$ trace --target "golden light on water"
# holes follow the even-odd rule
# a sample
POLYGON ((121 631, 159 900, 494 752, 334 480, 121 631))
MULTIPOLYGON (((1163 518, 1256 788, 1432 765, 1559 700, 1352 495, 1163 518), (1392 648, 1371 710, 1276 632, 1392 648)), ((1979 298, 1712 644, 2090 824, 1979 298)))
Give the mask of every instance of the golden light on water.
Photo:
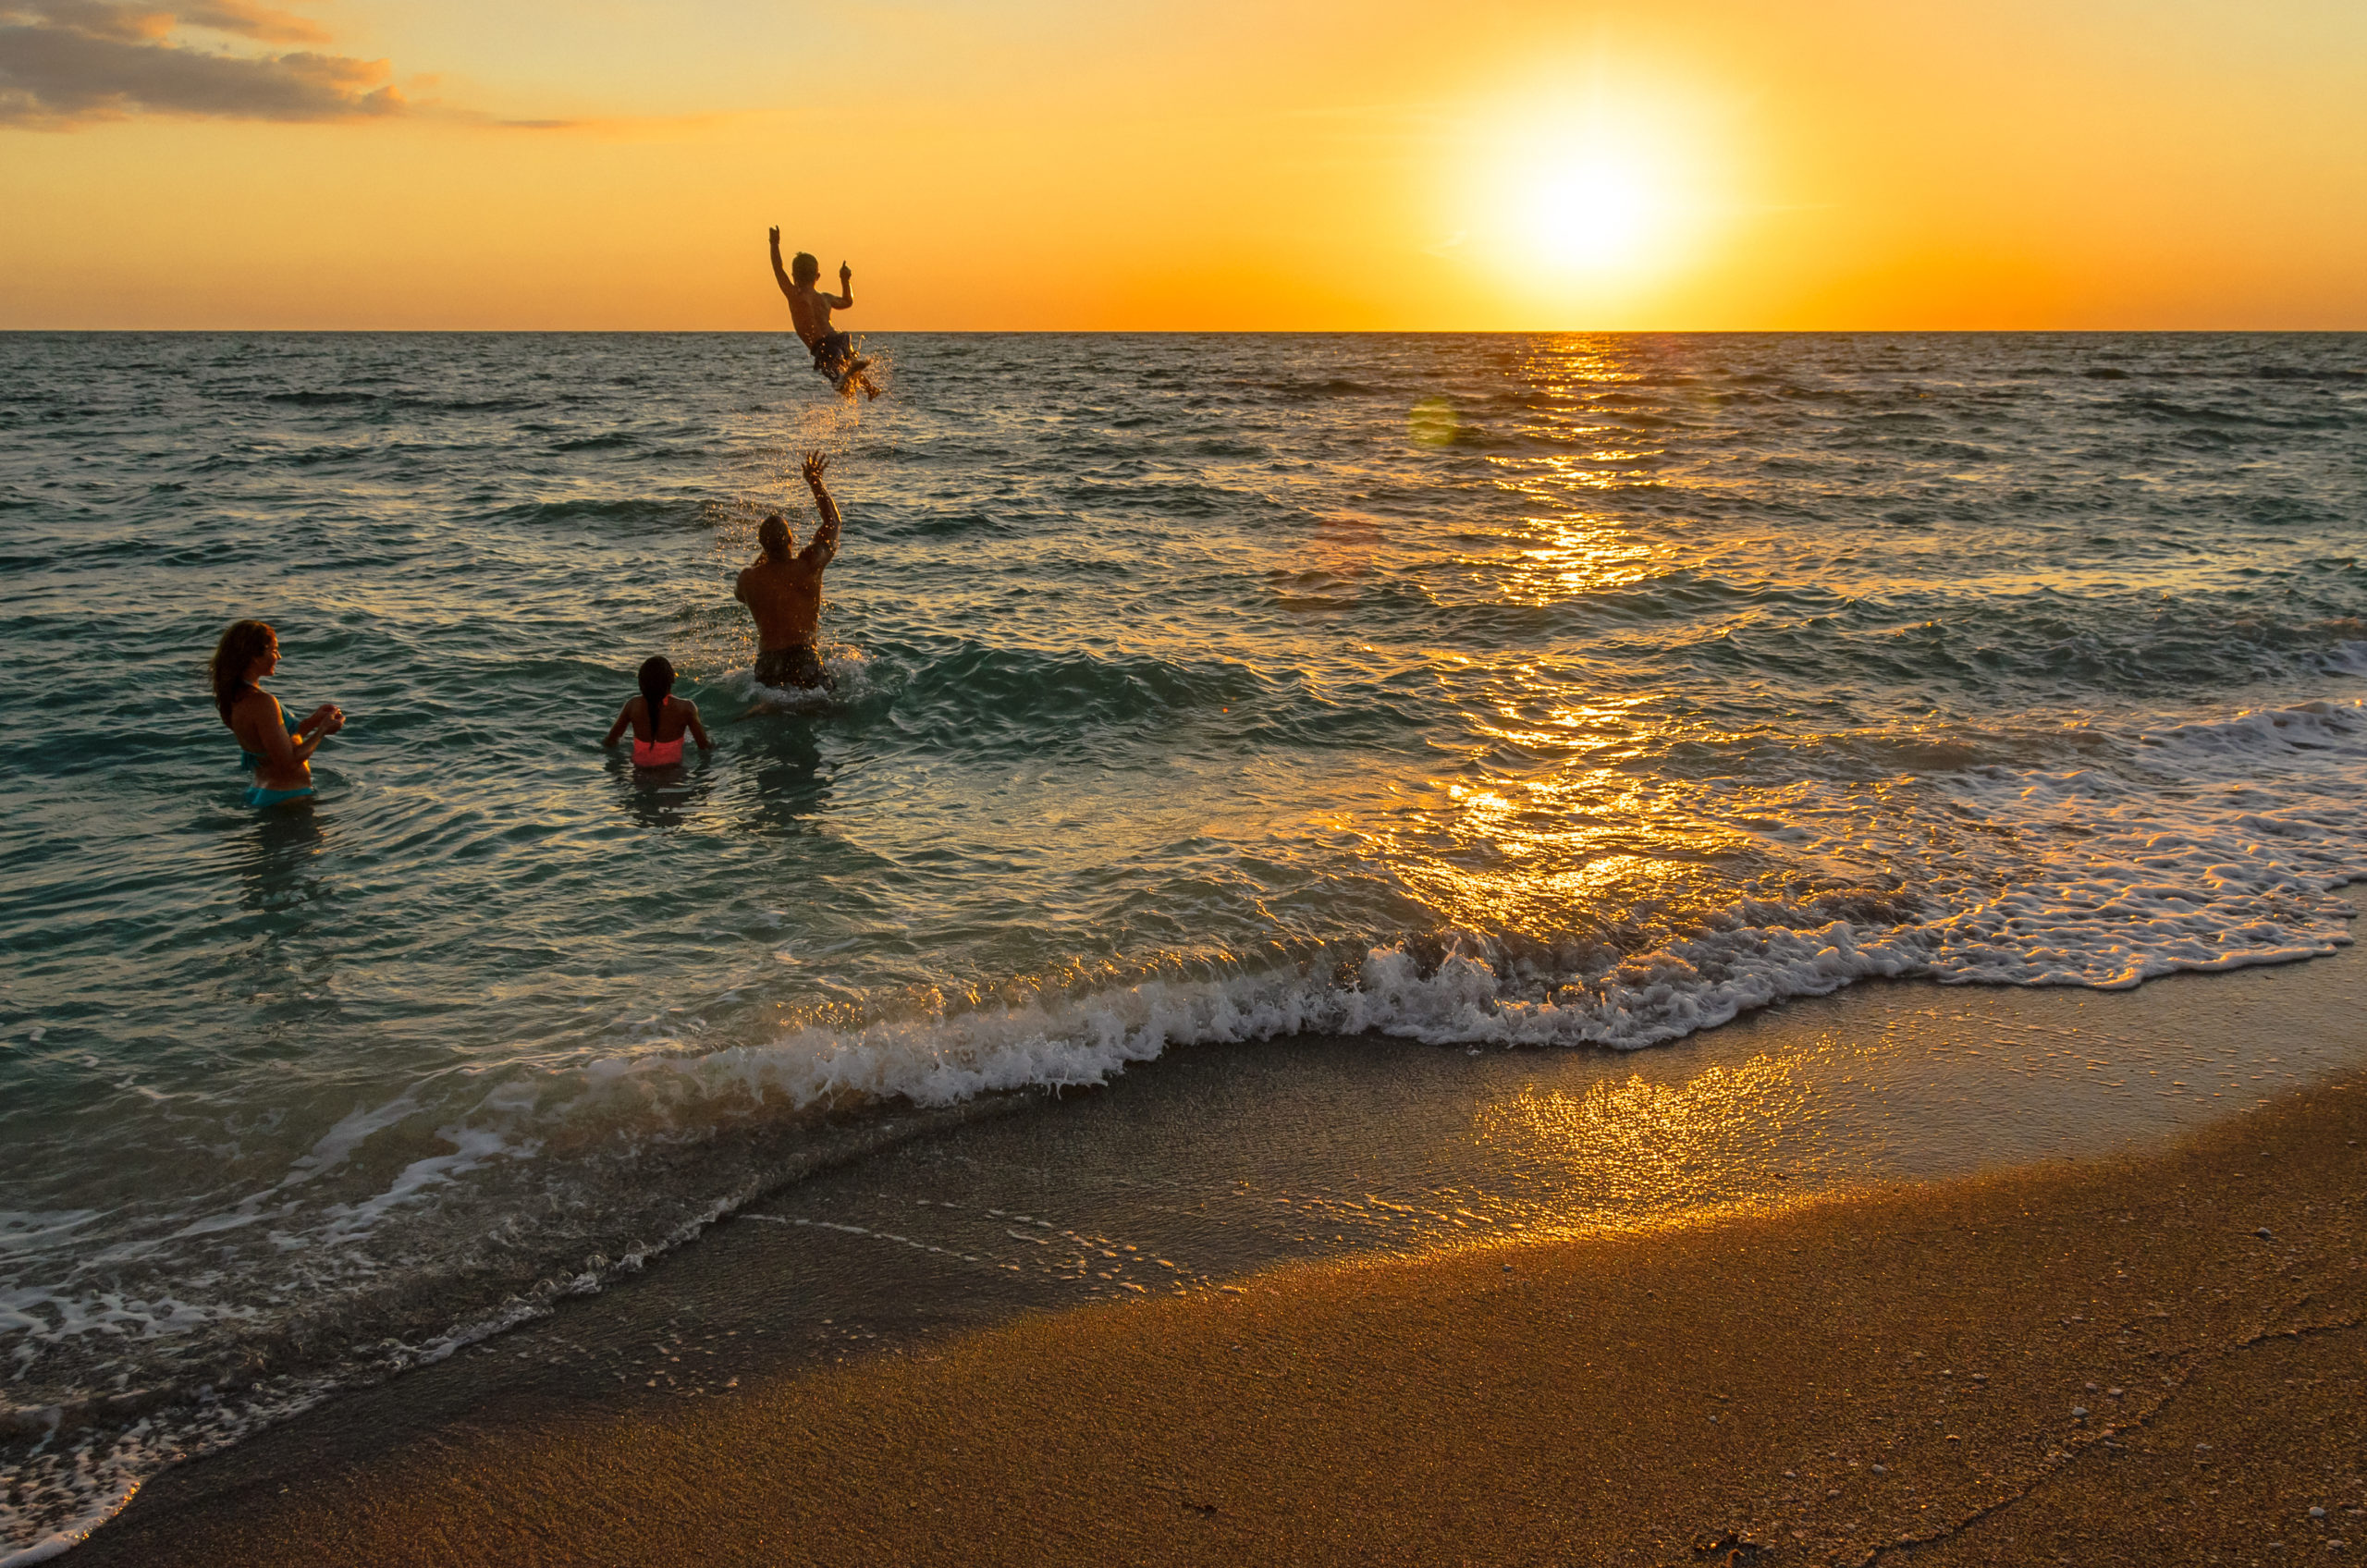
MULTIPOLYGON (((1720 859, 1754 851, 1749 839, 1673 803, 1626 764, 1637 748, 1653 745, 1664 723, 1654 697, 1591 692, 1562 655, 1487 668, 1461 660, 1473 683, 1459 698, 1470 732, 1453 765, 1410 792, 1338 817, 1448 931, 1518 932, 1551 943, 1584 925, 1583 912, 1606 908, 1700 908, 1723 884, 1720 859)), ((1665 566, 1671 547, 1590 510, 1559 516, 1536 512, 1501 528, 1456 560, 1457 589, 1502 606, 1548 607, 1642 581, 1665 566)), ((1605 445, 1497 475, 1497 484, 1541 508, 1557 508, 1625 469, 1634 453, 1605 445)), ((1410 433, 1417 441, 1453 440, 1457 415, 1449 399, 1433 397, 1409 410, 1410 433)), ((1316 581, 1337 589, 1337 569, 1293 575, 1284 591, 1303 596, 1316 581)))
POLYGON ((1563 1219, 1586 1229, 1652 1223, 1672 1213, 1737 1203, 1780 1201, 1790 1195, 1787 1182, 1825 1170, 1831 1145, 1811 1086, 1795 1060, 1762 1054, 1731 1067, 1711 1067, 1678 1083, 1652 1083, 1640 1076, 1596 1083, 1581 1093, 1528 1088, 1481 1109, 1474 1130, 1480 1140, 1521 1159, 1544 1163, 1564 1172, 1580 1206, 1563 1219))
POLYGON ((1502 586, 1505 595, 1517 602, 1540 606, 1559 602, 1586 593, 1621 586, 1650 575, 1665 555, 1623 531, 1590 520, 1556 520, 1536 519, 1539 538, 1520 551, 1517 561, 1502 586))

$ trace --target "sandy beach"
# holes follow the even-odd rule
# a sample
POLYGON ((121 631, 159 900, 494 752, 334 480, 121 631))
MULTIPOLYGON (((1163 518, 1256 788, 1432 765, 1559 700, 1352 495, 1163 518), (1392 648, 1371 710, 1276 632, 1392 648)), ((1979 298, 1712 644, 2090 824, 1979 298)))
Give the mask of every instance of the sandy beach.
MULTIPOLYGON (((74 1556, 80 1563, 1039 1562, 2296 1562, 2367 1549, 2362 1491, 2367 1079, 2351 1072, 2129 1151, 1925 1181, 1836 1185, 1794 1197, 1784 1183, 1626 1230, 1490 1237, 1234 1269, 1227 1281, 1056 1310, 1058 1297, 941 1288, 948 1255, 909 1245, 894 1266, 846 1227, 736 1222, 630 1283, 448 1363, 326 1406, 217 1457, 168 1473, 74 1556)), ((2135 1039, 2173 1032, 2357 1032, 2355 966, 2349 956, 2302 969, 2182 980, 2122 996, 1949 992, 1950 1028, 1968 1036, 2080 1007, 2135 1039)), ((1129 1079, 1097 1104, 1000 1118, 950 1134, 960 1161, 987 1195, 1004 1176, 978 1154, 1003 1139, 1040 1182, 1089 1164, 1211 1084, 1186 1066, 1129 1079)), ((1736 1026, 1725 1048, 1875 1027, 1940 993, 1876 987, 1736 1026)), ((878 1159, 840 1175, 849 1192, 898 1180, 878 1159)), ((1464 1060, 1433 1051, 1407 1059, 1416 1073, 1464 1060)))

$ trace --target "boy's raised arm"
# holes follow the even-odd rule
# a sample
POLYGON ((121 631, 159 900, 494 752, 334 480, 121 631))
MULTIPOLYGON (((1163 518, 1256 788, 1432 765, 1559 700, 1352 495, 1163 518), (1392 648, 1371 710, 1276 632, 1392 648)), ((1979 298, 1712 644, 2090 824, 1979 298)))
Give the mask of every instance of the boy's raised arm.
POLYGON ((782 263, 780 252, 780 229, 776 226, 769 228, 769 244, 771 263, 779 286, 785 297, 793 299, 793 285, 782 263))

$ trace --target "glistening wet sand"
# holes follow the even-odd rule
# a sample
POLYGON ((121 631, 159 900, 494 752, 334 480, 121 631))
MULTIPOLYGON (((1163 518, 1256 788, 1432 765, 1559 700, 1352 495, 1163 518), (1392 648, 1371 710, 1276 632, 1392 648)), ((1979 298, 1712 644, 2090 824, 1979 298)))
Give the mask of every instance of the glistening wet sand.
MULTIPOLYGON (((1781 1183, 1718 1217, 1415 1256, 1285 1267, 1212 1289, 975 1325, 1042 1302, 1016 1275, 1000 1301, 928 1285, 963 1266, 848 1231, 751 1223, 728 1228, 613 1294, 448 1365, 337 1404, 162 1480, 76 1556, 84 1562, 1864 1562, 1905 1540, 1941 1562, 2289 1560, 2361 1550, 2367 1088, 2357 1074, 2288 1092, 2263 1109, 2134 1153, 1791 1200, 1781 1183), (831 1366, 852 1280, 870 1280, 872 1307, 851 1316, 902 1350, 831 1366), (605 1369, 631 1346, 644 1357, 604 1396, 605 1369), (693 1398, 684 1367, 729 1364, 693 1398), (581 1369, 521 1379, 548 1352, 581 1369), (807 1262, 816 1249, 852 1249, 837 1269, 807 1262)), ((1838 997, 1808 1024, 1849 1035, 1938 1000, 1952 1029, 2121 1018, 2129 1036, 2198 1031, 2214 1043, 2282 1017, 2285 1028, 2361 1028, 2350 957, 2285 972, 2150 986, 2130 997, 1890 989, 1838 997)), ((1183 1070, 1129 1080, 1103 1100, 964 1129, 934 1146, 1037 1161, 1044 1189, 1131 1152, 1145 1217, 1189 1185, 1152 1129, 1208 1088, 1183 1070)), ((1011 1186, 1028 1160, 943 1162, 977 1199, 1011 1186)), ((1768 1055, 1804 1020, 1772 1016, 1756 1025, 1768 1055)), ((841 1177, 909 1181, 876 1161, 841 1177)))

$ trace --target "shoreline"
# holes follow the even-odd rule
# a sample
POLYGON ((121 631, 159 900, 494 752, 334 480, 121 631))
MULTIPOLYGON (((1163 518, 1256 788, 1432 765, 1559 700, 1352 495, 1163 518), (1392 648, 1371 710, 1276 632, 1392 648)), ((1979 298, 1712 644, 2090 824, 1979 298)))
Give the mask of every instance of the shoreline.
MULTIPOLYGON (((1205 1391, 1273 1392, 1235 1376, 1234 1329, 1330 1370, 1286 1426, 1315 1465, 1257 1507, 1217 1501, 1179 1519, 1230 1522, 1177 1560, 1252 1559, 1286 1538, 1294 1555, 1391 1560, 1382 1537, 1301 1537, 1294 1518, 1379 1473, 1360 1451, 1433 1436, 1421 1473, 1461 1474, 1473 1461, 1449 1438, 1490 1409, 1460 1409, 1446 1426, 1370 1402, 1378 1387, 1411 1388, 1455 1355, 1482 1384, 1535 1378, 1556 1341, 1539 1312, 1628 1325, 1630 1382, 1711 1354, 1735 1371, 1723 1412, 1816 1358, 1797 1332, 1831 1314, 1801 1256, 1846 1272, 1867 1262, 1816 1227, 1915 1239, 1918 1257, 1864 1274, 1865 1297, 1894 1336, 1939 1330, 1933 1304, 1964 1300, 2037 1254, 1951 1250, 1938 1220, 2013 1192, 2073 1247, 2110 1244, 2120 1223, 2091 1213, 2103 1192, 2159 1206, 2158 1175, 2175 1167, 2191 1187, 2256 1121, 2287 1141, 2328 1115, 2362 1138, 2359 962, 2313 963, 2158 981, 2128 994, 1862 986, 1631 1058, 1463 1055, 1400 1042, 1306 1040, 1176 1054, 1089 1095, 933 1133, 775 1194, 631 1280, 436 1366, 350 1394, 153 1481, 72 1556, 80 1562, 650 1561, 692 1550, 668 1542, 715 1513, 702 1478, 743 1500, 765 1489, 746 1453, 802 1454, 803 1488, 698 1538, 698 1551, 776 1562, 789 1526, 794 1562, 1081 1560, 1122 1537, 1121 1556, 1155 1562, 1169 1547, 1122 1533, 1157 1476, 1113 1457, 1143 1436, 1074 1452, 1067 1482, 1020 1462, 1129 1406, 1148 1433, 1185 1408, 1201 1435, 1162 1463, 1230 1497, 1284 1455, 1257 1446, 1205 1391), (1819 1040, 1860 1071, 1905 1027, 1904 1059, 1947 1090, 1999 1040, 2047 1026, 2093 1041, 2110 1014, 2125 1054, 2179 1026, 2214 1051, 2232 1035, 2340 1034, 2316 1070, 2351 1075, 2288 1089, 2271 1106, 2126 1153, 1964 1172, 1911 1147, 1887 1172, 1804 1153, 1851 1148, 1798 1081, 1749 1064, 1811 1062, 1819 1040), (1537 1158, 1538 1105, 1621 1107, 1677 1139, 1682 1158, 1650 1168, 1686 1199, 1618 1228, 1595 1208, 1544 1200, 1602 1173, 1537 1158), (1535 1337, 1472 1341, 1466 1312, 1519 1306, 1497 1286, 1548 1281, 1567 1296, 1517 1318, 1535 1337), (1092 1530, 973 1537, 972 1526, 1001 1520, 1014 1487, 1048 1517, 1094 1519, 1092 1530), (1030 1412, 959 1441, 973 1463, 947 1470, 929 1438, 1008 1407, 1030 1412), (1673 1310, 1735 1292, 1763 1307, 1741 1329, 1673 1310), (959 1528, 940 1539, 896 1512, 907 1496, 938 1496, 959 1528), (1033 1270, 959 1241, 992 1230, 1048 1260, 1033 1270), (1405 1194, 1409 1171, 1441 1197, 1424 1212, 1349 1184, 1405 1194), (1107 1268, 1049 1267, 1089 1236, 1107 1268), (1095 1390, 1085 1405, 1042 1403, 1059 1387, 1095 1390), (1404 1329, 1377 1340, 1365 1319, 1385 1308, 1404 1329), (1791 1226, 1803 1252, 1760 1256, 1791 1226), (1275 1145, 1273 1117, 1310 1146, 1275 1145)), ((1645 1440, 1636 1386, 1581 1409, 1541 1411, 1502 1442, 1542 1464, 1551 1435, 1614 1418, 1645 1440)), ((2355 1143, 2345 1167, 2279 1161, 2280 1218, 2361 1188, 2355 1143)), ((2181 1275, 2250 1302, 2260 1282, 2210 1248, 2180 1243, 2181 1275)), ((1521 1548, 1465 1519, 1452 1550, 1473 1561, 1553 1561, 1540 1537, 1521 1548)), ((2360 1289, 2336 1259, 2327 1290, 2360 1289)), ((1648 1467, 1677 1462, 1663 1432, 1648 1467)), ((1701 1422, 1723 1444, 1741 1426, 1701 1422)), ((2002 1210, 1986 1233, 2018 1235, 2002 1210)))

